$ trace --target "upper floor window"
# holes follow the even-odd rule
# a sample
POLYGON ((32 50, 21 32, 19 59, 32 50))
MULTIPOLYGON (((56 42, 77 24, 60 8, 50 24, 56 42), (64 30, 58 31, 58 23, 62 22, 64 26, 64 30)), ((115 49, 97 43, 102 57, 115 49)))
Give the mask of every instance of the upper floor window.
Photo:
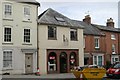
POLYGON ((95 38, 95 48, 99 48, 99 38, 95 38))
POLYGON ((115 52, 115 44, 112 44, 112 52, 115 52))
POLYGON ((111 39, 114 40, 116 39, 114 34, 111 34, 111 39))
POLYGON ((30 20, 30 7, 28 6, 24 6, 24 19, 28 21, 30 20))
POLYGON ((11 42, 11 28, 7 27, 5 27, 4 30, 4 42, 11 42))
POLYGON ((74 41, 77 41, 77 29, 70 29, 70 39, 74 41))
POLYGON ((24 42, 26 43, 30 43, 30 29, 24 29, 24 42))
POLYGON ((83 39, 83 46, 85 49, 85 36, 83 39))
POLYGON ((12 14, 12 4, 8 3, 5 3, 4 6, 4 12, 5 18, 11 18, 12 14))
POLYGON ((3 67, 6 68, 11 68, 12 66, 12 50, 4 50, 3 53, 3 67))
POLYGON ((56 39, 56 29, 57 31, 56 27, 50 26, 48 26, 48 39, 54 39, 52 40, 56 39))

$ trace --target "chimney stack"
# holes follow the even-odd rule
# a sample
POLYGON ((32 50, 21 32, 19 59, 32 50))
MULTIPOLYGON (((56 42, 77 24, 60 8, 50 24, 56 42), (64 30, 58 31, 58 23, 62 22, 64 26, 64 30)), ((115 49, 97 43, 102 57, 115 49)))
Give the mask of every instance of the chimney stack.
POLYGON ((114 23, 112 18, 108 19, 107 20, 106 26, 113 27, 114 29, 114 23))
POLYGON ((86 15, 84 19, 83 18, 83 22, 88 23, 86 24, 91 24, 91 19, 90 15, 86 15))

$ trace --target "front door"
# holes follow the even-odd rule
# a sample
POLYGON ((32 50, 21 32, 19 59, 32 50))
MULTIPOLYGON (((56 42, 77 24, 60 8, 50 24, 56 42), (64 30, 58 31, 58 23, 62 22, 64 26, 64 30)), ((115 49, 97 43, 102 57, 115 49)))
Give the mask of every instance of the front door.
POLYGON ((25 70, 26 74, 33 73, 33 54, 27 54, 29 53, 25 54, 25 70))
POLYGON ((60 73, 66 73, 67 71, 67 54, 64 52, 63 51, 60 55, 60 73))

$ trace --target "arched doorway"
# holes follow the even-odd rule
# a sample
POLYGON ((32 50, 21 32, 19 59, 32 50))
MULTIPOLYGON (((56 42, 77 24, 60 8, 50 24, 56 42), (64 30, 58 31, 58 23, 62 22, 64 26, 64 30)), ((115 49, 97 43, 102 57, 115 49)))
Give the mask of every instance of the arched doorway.
POLYGON ((66 73, 67 71, 67 54, 64 52, 63 51, 60 55, 60 73, 66 73))
POLYGON ((56 53, 54 52, 50 52, 50 54, 48 56, 48 72, 51 72, 49 73, 57 71, 57 60, 56 53))
POLYGON ((71 52, 69 57, 70 61, 69 65, 70 63, 70 69, 72 69, 75 65, 76 67, 77 62, 76 64, 76 53, 75 52, 71 52))

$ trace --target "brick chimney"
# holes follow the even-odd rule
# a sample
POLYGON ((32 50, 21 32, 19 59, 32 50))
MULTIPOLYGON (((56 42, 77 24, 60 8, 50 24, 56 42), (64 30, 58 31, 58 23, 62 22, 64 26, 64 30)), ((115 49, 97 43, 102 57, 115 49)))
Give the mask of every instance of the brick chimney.
POLYGON ((114 23, 112 18, 108 19, 107 20, 106 26, 113 27, 114 29, 114 23))
POLYGON ((84 19, 83 18, 83 22, 88 23, 86 24, 91 24, 91 19, 90 15, 86 15, 84 19))

